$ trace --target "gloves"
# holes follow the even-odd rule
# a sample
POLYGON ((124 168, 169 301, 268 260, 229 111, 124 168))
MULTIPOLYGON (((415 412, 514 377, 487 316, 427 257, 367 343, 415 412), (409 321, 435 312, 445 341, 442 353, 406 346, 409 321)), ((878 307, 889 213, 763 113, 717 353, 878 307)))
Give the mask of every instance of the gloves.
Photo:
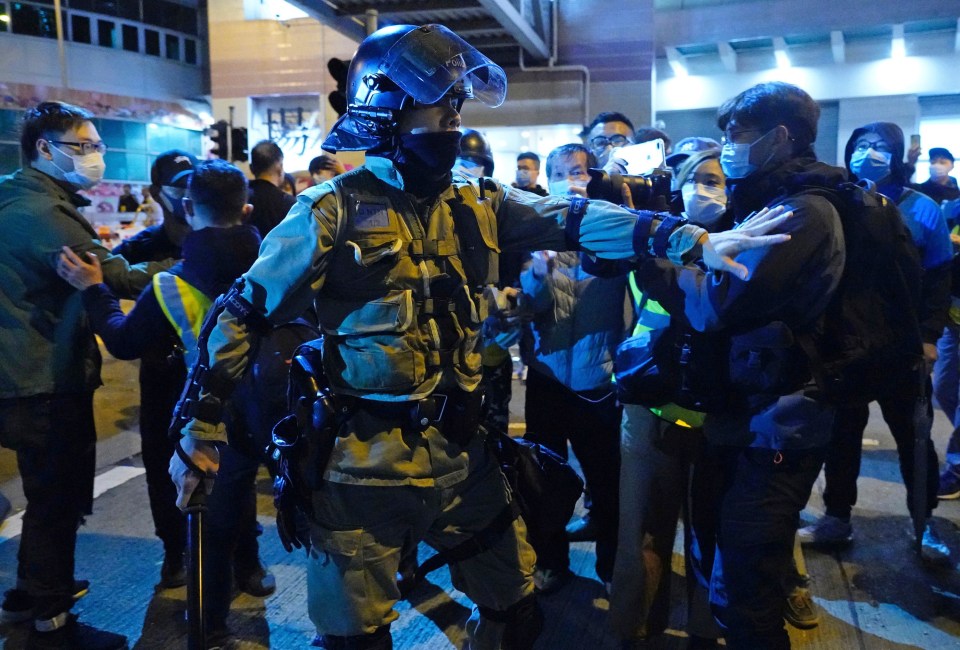
POLYGON ((300 507, 294 493, 294 486, 282 470, 274 480, 274 503, 277 509, 277 515, 276 520, 278 533, 282 546, 288 553, 293 552, 294 548, 304 548, 308 554, 311 546, 309 523, 307 516, 300 507))

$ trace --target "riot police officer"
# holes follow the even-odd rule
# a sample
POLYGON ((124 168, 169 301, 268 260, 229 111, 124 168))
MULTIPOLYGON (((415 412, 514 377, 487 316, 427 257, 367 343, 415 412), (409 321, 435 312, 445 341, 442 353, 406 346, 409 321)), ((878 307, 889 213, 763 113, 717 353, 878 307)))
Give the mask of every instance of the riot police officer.
MULTIPOLYGON (((227 296, 207 346, 210 368, 198 380, 203 386, 170 468, 184 506, 206 472, 218 469, 217 444, 226 439, 218 410, 245 369, 262 327, 296 318, 313 300, 323 331, 323 365, 327 381, 349 415, 339 423, 320 489, 312 494, 308 588, 309 612, 326 648, 389 648, 394 603, 400 596, 395 579, 402 548, 423 540, 441 551, 456 547, 503 518, 510 498, 497 463, 481 437, 477 421, 481 372, 479 330, 486 314, 482 288, 497 283, 498 251, 579 248, 613 258, 634 257, 634 239, 646 253, 653 232, 657 252, 678 261, 702 249, 714 264, 726 265, 698 228, 642 217, 609 203, 536 196, 492 182, 451 176, 460 141, 460 109, 466 98, 500 106, 506 91, 505 71, 445 27, 398 25, 379 30, 362 42, 348 70, 348 112, 338 120, 324 145, 328 150, 366 150, 366 165, 302 192, 288 216, 264 239, 259 258, 227 296)), ((467 624, 470 648, 530 648, 540 631, 541 617, 533 595, 533 551, 526 540, 523 519, 514 518, 482 552, 451 564, 452 582, 477 605, 467 624)))

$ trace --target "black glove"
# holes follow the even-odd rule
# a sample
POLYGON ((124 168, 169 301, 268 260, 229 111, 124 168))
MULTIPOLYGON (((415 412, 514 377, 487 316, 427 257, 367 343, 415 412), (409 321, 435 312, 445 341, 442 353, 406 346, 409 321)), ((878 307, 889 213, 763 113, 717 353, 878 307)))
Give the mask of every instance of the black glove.
POLYGON ((311 546, 309 521, 306 515, 299 505, 294 493, 294 488, 281 466, 281 471, 274 480, 274 502, 277 509, 277 528, 281 543, 288 553, 293 552, 294 548, 304 548, 308 554, 311 546))

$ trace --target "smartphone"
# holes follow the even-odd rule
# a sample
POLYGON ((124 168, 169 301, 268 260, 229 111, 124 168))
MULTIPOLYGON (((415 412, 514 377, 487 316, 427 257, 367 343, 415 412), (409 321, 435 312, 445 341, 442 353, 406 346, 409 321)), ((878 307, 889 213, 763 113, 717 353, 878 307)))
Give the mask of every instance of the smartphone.
POLYGON ((921 138, 920 134, 911 134, 910 139, 910 149, 919 149, 921 145, 921 138))
POLYGON ((615 152, 613 156, 622 160, 626 163, 627 174, 638 175, 646 174, 662 166, 665 160, 664 144, 661 138, 646 142, 622 147, 615 152))

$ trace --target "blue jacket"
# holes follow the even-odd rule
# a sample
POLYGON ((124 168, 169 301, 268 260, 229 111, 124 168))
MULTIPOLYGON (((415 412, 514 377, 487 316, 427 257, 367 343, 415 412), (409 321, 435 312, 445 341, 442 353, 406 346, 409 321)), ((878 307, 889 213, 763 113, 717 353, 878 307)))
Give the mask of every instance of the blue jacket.
POLYGON ((632 311, 626 298, 627 277, 600 278, 590 274, 584 268, 582 253, 560 251, 555 259, 553 272, 541 276, 530 262, 521 274, 522 300, 533 315, 534 356, 530 360, 530 368, 554 379, 574 392, 610 387, 616 348, 623 339, 632 319, 632 311))

